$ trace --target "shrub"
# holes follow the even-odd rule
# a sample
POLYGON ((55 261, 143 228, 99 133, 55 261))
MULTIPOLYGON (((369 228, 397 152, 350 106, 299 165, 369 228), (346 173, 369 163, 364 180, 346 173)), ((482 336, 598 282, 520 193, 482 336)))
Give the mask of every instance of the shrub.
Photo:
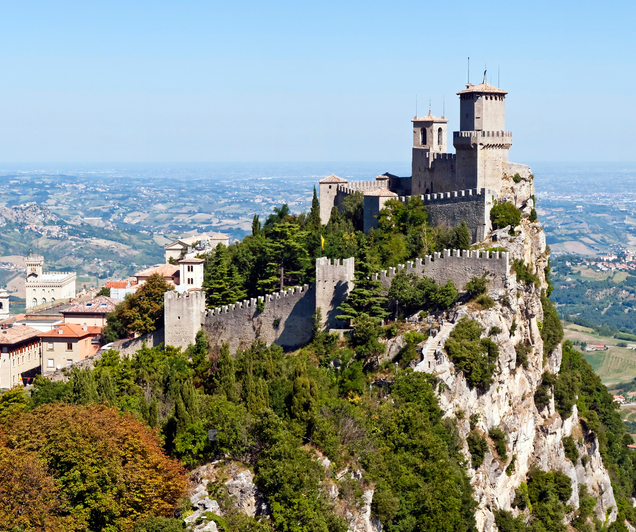
POLYGON ((527 530, 523 514, 515 518, 510 511, 501 510, 497 510, 494 512, 495 518, 495 522, 499 531, 500 532, 524 532, 527 530))
POLYGON ((496 427, 490 429, 489 436, 494 442, 496 451, 502 461, 507 461, 506 434, 500 429, 496 427))
POLYGON ((511 476, 514 472, 516 469, 516 462, 517 456, 513 454, 511 461, 506 468, 506 474, 507 476, 511 476))
POLYGON ((485 390, 489 388, 493 381, 493 377, 499 352, 498 346, 489 338, 480 338, 483 330, 476 321, 463 316, 451 332, 445 344, 446 352, 458 371, 462 371, 469 385, 485 390))
POLYGON ((467 442, 470 454, 471 454, 471 463, 473 468, 477 468, 483 464, 484 458, 489 449, 487 442, 483 435, 473 430, 467 437, 467 442))
POLYGON ((532 349, 531 346, 524 342, 520 342, 515 346, 516 360, 516 367, 522 366, 527 369, 528 368, 529 360, 528 356, 532 349))
POLYGON ((467 293, 469 300, 474 299, 486 293, 487 291, 487 285, 489 281, 483 277, 473 277, 464 287, 464 289, 467 293))
POLYGON ((538 219, 536 209, 533 207, 530 214, 529 219, 530 222, 536 222, 538 219))
POLYGON ((556 381, 556 377, 552 374, 548 372, 544 372, 541 384, 537 388, 534 395, 534 401, 536 406, 539 410, 544 407, 549 405, 550 401, 550 393, 552 387, 556 381))
POLYGON ((481 295, 477 300, 477 303, 484 309, 489 309, 495 306, 495 301, 490 297, 485 295, 481 295))
POLYGON ((459 299, 459 295, 457 290, 453 282, 450 279, 447 283, 439 288, 434 296, 433 300, 441 310, 447 310, 453 307, 459 299))
POLYGON ((533 284, 538 287, 540 284, 539 278, 534 274, 530 272, 528 265, 526 265, 524 261, 520 259, 514 259, 513 264, 513 269, 517 277, 517 281, 521 281, 527 284, 533 284))
POLYGON ((494 229, 500 229, 509 226, 513 228, 520 224, 521 217, 521 213, 519 209, 515 207, 513 203, 509 202, 503 202, 492 207, 490 214, 491 219, 494 229))
POLYGON ((515 184, 516 183, 520 183, 521 181, 521 177, 519 173, 515 173, 512 178, 515 184))
POLYGON ((490 330, 488 334, 490 336, 494 336, 499 334, 503 331, 502 330, 501 328, 497 326, 493 326, 490 330))
POLYGON ((549 355, 559 344, 563 339, 564 334, 562 325, 557 312, 552 303, 544 292, 541 296, 541 301, 543 309, 544 317, 543 325, 541 329, 541 335, 544 345, 544 355, 549 355))
POLYGON ((479 422, 480 418, 481 417, 479 413, 474 413, 470 415, 469 420, 470 429, 471 431, 475 430, 476 427, 479 422))
POLYGON ((618 347, 626 348, 627 347, 627 343, 625 342, 618 342, 617 344, 617 348, 618 347))
POLYGON ((567 436, 562 439, 565 455, 572 463, 576 465, 579 455, 579 453, 576 444, 572 436, 567 436))

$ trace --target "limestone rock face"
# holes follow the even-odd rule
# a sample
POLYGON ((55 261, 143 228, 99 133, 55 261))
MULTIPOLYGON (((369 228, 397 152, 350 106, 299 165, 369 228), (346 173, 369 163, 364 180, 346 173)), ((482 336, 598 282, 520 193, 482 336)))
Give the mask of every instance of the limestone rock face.
MULTIPOLYGON (((497 509, 512 510, 515 515, 520 511, 511 507, 516 491, 531 467, 561 471, 572 479, 572 497, 568 502, 575 510, 579 504, 579 484, 585 484, 590 494, 597 500, 596 513, 603 522, 608 514, 610 522, 616 519, 616 504, 608 473, 603 465, 596 438, 589 435, 584 439, 576 408, 568 419, 563 420, 554 407, 554 402, 539 410, 534 403, 534 395, 545 371, 559 373, 562 354, 560 345, 544 359, 539 323, 543 322, 541 291, 547 287, 544 271, 549 259, 544 232, 539 223, 526 219, 533 205, 534 188, 528 171, 518 184, 506 177, 500 199, 510 200, 522 209, 522 223, 513 229, 514 237, 509 234, 510 228, 494 231, 482 247, 503 246, 510 252, 510 263, 520 258, 539 279, 539 286, 518 282, 513 272, 505 289, 488 294, 499 303, 488 310, 477 310, 469 305, 456 315, 466 314, 483 326, 485 335, 495 327, 502 331, 490 337, 498 344, 500 351, 494 383, 485 393, 469 387, 463 375, 455 373, 453 365, 444 355, 443 346, 446 338, 439 338, 436 355, 444 362, 435 366, 435 373, 446 385, 438 398, 446 416, 457 418, 460 433, 464 440, 470 431, 469 417, 478 413, 477 430, 485 434, 495 427, 505 431, 508 461, 502 462, 491 444, 483 464, 478 468, 468 470, 479 506, 476 515, 478 530, 485 532, 496 530, 493 511, 497 509), (566 457, 562 439, 571 435, 578 442, 579 458, 575 465, 566 457), (531 346, 528 368, 517 367, 515 346, 523 341, 531 346), (505 471, 515 456, 515 471, 505 471)), ((424 360, 417 366, 416 371, 431 371, 424 360)), ((465 453, 468 460, 470 455, 465 444, 465 453)))

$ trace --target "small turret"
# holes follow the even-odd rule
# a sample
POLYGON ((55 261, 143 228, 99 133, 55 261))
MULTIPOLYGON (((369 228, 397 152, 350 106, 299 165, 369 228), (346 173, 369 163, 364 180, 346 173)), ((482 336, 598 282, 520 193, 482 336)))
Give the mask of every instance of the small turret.
POLYGON ((319 181, 320 221, 322 225, 327 224, 330 218, 333 207, 337 206, 338 190, 339 185, 347 184, 348 180, 333 174, 319 181))

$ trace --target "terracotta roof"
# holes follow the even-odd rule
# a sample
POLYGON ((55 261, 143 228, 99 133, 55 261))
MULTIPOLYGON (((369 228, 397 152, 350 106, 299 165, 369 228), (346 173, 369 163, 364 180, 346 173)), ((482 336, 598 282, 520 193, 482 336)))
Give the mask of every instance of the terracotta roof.
POLYGON ((157 273, 163 276, 164 278, 168 277, 172 277, 181 270, 178 265, 168 264, 164 264, 162 265, 153 267, 145 270, 134 275, 138 278, 141 277, 148 277, 153 274, 157 273))
POLYGON ((178 261, 181 265, 181 263, 186 264, 198 264, 203 263, 206 261, 204 259, 194 258, 187 258, 178 261))
POLYGON ((331 175, 319 181, 320 184, 337 183, 348 183, 348 180, 335 175, 336 174, 331 174, 331 175))
POLYGON ((431 110, 429 110, 429 114, 428 115, 423 117, 417 117, 416 115, 412 121, 413 122, 431 121, 438 122, 444 122, 445 124, 449 120, 444 117, 437 117, 431 114, 431 110))
POLYGON ((465 89, 455 94, 459 95, 463 94, 476 93, 489 93, 504 94, 508 94, 506 90, 500 89, 485 82, 477 85, 467 84, 465 89))
POLYGON ((385 174, 380 175, 376 176, 375 180, 387 180, 389 179, 389 175, 385 173, 385 174))
POLYGON ((364 196, 389 197, 397 197, 399 196, 395 193, 387 189, 373 189, 375 190, 366 191, 364 192, 364 196))
POLYGON ((125 281, 108 281, 105 286, 107 288, 123 289, 137 285, 136 281, 123 280, 125 281))
POLYGON ((50 331, 44 332, 39 334, 39 337, 44 338, 76 338, 80 339, 89 336, 94 336, 101 333, 101 327, 88 326, 85 331, 82 325, 69 323, 66 323, 50 331))
POLYGON ((11 345, 32 338, 39 336, 39 331, 27 325, 18 325, 13 327, 2 329, 0 333, 0 345, 11 345))
POLYGON ((72 306, 62 311, 63 314, 70 313, 106 313, 113 312, 117 303, 117 300, 106 296, 99 296, 92 299, 72 306))

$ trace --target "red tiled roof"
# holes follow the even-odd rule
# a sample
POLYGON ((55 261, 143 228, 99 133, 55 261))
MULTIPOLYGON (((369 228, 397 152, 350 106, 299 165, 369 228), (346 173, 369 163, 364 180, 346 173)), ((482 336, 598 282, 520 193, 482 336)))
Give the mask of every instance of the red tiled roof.
POLYGON ((101 333, 101 327, 88 326, 85 331, 83 326, 76 324, 66 323, 61 326, 49 331, 39 334, 39 337, 52 339, 55 338, 76 338, 80 339, 89 336, 93 336, 101 333))
POLYGON ((27 325, 20 325, 0 330, 0 345, 11 345, 32 338, 39 336, 39 331, 27 325))
POLYGON ((319 181, 319 183, 325 184, 326 183, 348 183, 348 180, 345 179, 335 175, 336 174, 331 174, 331 175, 319 181))
POLYGON ((145 270, 134 275, 138 278, 141 277, 148 277, 154 274, 160 274, 165 278, 169 278, 173 277, 176 273, 180 271, 179 266, 171 264, 165 264, 153 267, 145 270))
POLYGON ((187 264, 198 264, 203 263, 206 261, 204 259, 194 258, 188 258, 177 261, 180 263, 187 264))
POLYGON ((62 311, 62 314, 71 313, 98 313, 103 314, 113 312, 117 303, 117 300, 106 296, 99 296, 92 299, 72 306, 62 311))

